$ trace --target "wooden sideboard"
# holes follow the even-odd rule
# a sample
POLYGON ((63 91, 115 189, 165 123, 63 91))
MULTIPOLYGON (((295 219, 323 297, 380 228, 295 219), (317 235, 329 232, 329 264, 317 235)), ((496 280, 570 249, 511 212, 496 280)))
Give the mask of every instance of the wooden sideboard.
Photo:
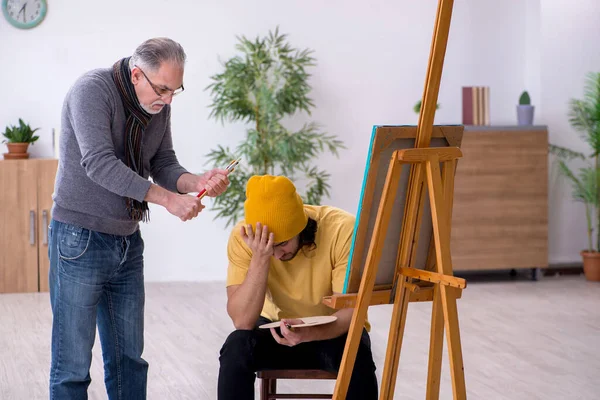
POLYGON ((51 219, 52 196, 58 163, 57 159, 28 159, 26 160, 0 160, 0 293, 48 291, 48 271, 49 267, 47 227, 51 219))
MULTIPOLYGON (((455 183, 451 237, 453 271, 533 268, 546 268, 548 264, 548 135, 546 126, 465 126, 461 147, 464 157, 458 161, 455 183)), ((27 160, 0 160, 0 293, 48 291, 47 226, 50 220, 55 176, 58 163, 57 159, 31 159, 27 160)))
POLYGON ((546 126, 465 126, 461 147, 464 157, 458 161, 455 184, 451 236, 452 263, 454 271, 531 268, 546 268, 548 264, 548 134, 546 126))

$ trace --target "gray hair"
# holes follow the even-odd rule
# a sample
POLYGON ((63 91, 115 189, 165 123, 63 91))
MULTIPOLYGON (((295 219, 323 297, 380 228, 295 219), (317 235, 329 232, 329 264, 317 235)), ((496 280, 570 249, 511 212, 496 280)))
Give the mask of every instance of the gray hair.
POLYGON ((180 44, 168 38, 161 37, 147 40, 137 47, 130 59, 129 65, 131 69, 136 65, 152 71, 158 70, 161 64, 166 61, 174 63, 183 69, 186 59, 186 54, 180 44))

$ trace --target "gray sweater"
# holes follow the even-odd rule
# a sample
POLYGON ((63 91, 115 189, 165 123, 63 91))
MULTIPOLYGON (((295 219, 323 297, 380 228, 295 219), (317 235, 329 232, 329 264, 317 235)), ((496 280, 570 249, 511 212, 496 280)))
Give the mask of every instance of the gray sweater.
POLYGON ((58 221, 113 235, 130 235, 138 229, 139 223, 128 217, 125 198, 129 197, 143 201, 152 183, 147 179, 151 176, 154 182, 170 191, 177 192, 176 184, 179 177, 187 172, 179 163, 173 150, 170 126, 170 106, 166 105, 160 113, 153 116, 144 133, 142 144, 143 158, 143 178, 125 165, 125 110, 112 77, 112 70, 107 68, 93 70, 81 76, 67 93, 62 112, 62 129, 60 137, 60 156, 53 197, 54 202, 52 217, 58 221))

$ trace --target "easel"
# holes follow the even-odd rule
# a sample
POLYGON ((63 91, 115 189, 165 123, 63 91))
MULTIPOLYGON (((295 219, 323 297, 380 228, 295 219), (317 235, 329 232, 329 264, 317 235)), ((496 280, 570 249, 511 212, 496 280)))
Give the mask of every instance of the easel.
POLYGON ((335 309, 355 307, 343 356, 332 399, 343 400, 346 396, 367 312, 369 305, 394 303, 382 380, 380 399, 393 399, 408 303, 412 301, 433 301, 426 399, 439 399, 444 329, 447 337, 454 399, 466 399, 466 391, 456 302, 466 285, 465 279, 453 277, 450 249, 450 231, 456 162, 463 155, 458 147, 430 147, 435 112, 453 6, 453 0, 439 0, 421 111, 417 128, 415 148, 394 151, 391 157, 362 276, 357 294, 337 295, 324 299, 324 303, 335 309), (410 168, 407 197, 392 288, 387 289, 375 288, 376 275, 398 188, 402 166, 409 164, 410 168), (415 260, 423 209, 425 187, 429 195, 433 233, 427 264, 436 271, 413 268, 415 260), (425 282, 432 283, 432 287, 426 287, 425 282))

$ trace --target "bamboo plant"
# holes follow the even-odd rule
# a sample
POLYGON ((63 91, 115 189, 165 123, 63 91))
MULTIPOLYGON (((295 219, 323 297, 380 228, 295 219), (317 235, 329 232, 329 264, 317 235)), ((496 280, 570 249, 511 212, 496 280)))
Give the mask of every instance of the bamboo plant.
POLYGON ((308 81, 310 77, 307 68, 316 65, 310 49, 298 50, 289 45, 286 34, 280 34, 278 28, 264 37, 251 40, 242 35, 235 47, 239 53, 223 64, 224 70, 212 76, 212 81, 206 90, 210 90, 212 100, 210 117, 222 123, 242 121, 249 125, 244 140, 239 143, 235 149, 219 146, 207 154, 208 162, 217 168, 228 164, 232 159, 242 157, 242 162, 230 176, 230 186, 224 194, 214 199, 213 209, 217 211, 216 218, 227 218, 227 226, 236 222, 242 217, 246 183, 252 175, 275 174, 285 175, 295 182, 304 201, 310 204, 320 204, 323 197, 329 195, 329 174, 315 165, 314 161, 322 153, 327 151, 338 157, 338 149, 344 148, 342 141, 322 131, 316 122, 306 122, 298 131, 293 131, 284 125, 284 118, 295 117, 297 112, 306 112, 309 116, 314 105, 309 95, 311 88, 308 81), (304 183, 305 191, 301 190, 299 183, 304 183))

